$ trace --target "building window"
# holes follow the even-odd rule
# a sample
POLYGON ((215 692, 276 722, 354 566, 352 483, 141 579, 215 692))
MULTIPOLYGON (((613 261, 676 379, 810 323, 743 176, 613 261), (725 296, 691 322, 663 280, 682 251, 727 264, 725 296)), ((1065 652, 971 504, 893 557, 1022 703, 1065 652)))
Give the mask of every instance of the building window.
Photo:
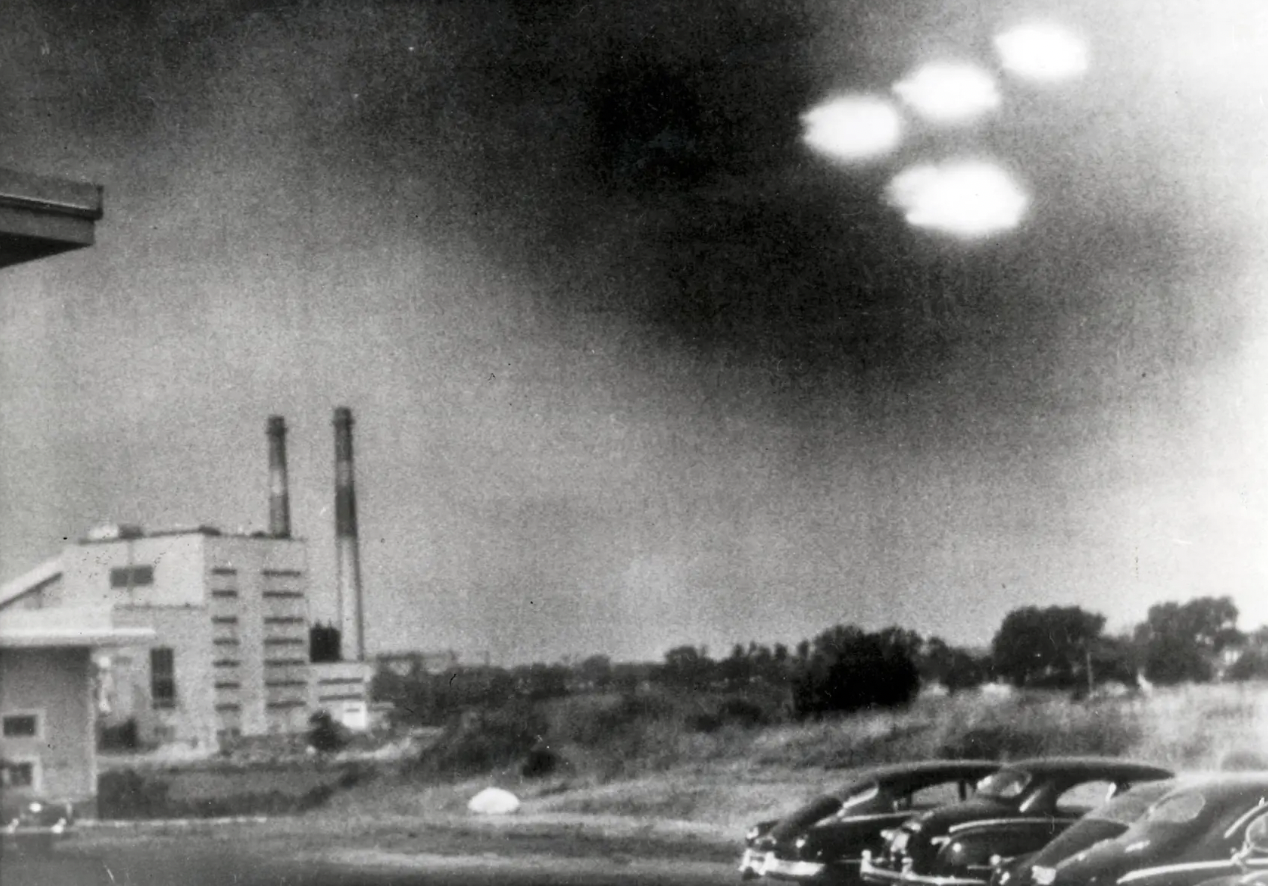
POLYGON ((148 565, 120 567, 112 568, 110 574, 110 583, 112 588, 126 588, 140 586, 152 585, 154 581, 154 571, 152 566, 148 565))
POLYGON ((151 694, 152 704, 155 709, 170 709, 175 707, 176 699, 176 689, 174 667, 174 651, 170 648, 152 648, 150 652, 151 674, 151 694))
POLYGON ((40 734, 39 725, 39 715, 34 713, 3 715, 2 733, 5 738, 38 738, 40 734))
POLYGON ((0 771, 0 785, 7 788, 29 788, 39 790, 38 765, 36 761, 27 761, 9 760, 4 762, 3 767, 0 771))

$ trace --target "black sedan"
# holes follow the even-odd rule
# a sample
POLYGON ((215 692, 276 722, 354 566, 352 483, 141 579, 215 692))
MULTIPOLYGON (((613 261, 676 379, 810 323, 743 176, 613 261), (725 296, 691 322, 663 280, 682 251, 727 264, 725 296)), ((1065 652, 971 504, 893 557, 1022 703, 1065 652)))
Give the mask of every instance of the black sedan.
POLYGON ((863 769, 839 790, 813 800, 784 819, 761 822, 749 831, 739 871, 744 878, 766 876, 775 879, 858 882, 858 866, 864 849, 880 849, 883 831, 925 810, 969 797, 978 781, 999 769, 999 762, 972 760, 935 760, 863 769))
POLYGON ((1236 858, 1246 845, 1248 830, 1268 827, 1258 823, 1268 816, 1268 773, 1247 773, 1217 777, 1178 788, 1156 803, 1143 818, 1117 838, 1096 845, 1052 867, 1034 867, 1034 882, 1041 886, 1192 886, 1210 879, 1239 873, 1243 866, 1250 870, 1268 869, 1266 856, 1236 858))
POLYGON ((865 855, 861 867, 865 881, 887 885, 898 881, 935 886, 983 886, 991 876, 993 855, 1008 859, 1038 851, 1095 806, 1138 784, 1174 778, 1172 771, 1150 764, 1100 757, 1057 757, 1015 761, 981 782, 975 798, 916 816, 890 832, 880 853, 865 855))
POLYGON ((1033 871, 1035 867, 1048 868, 1096 844, 1119 836, 1146 814, 1151 806, 1177 787, 1174 780, 1142 783, 1089 813, 1034 854, 1023 856, 1010 862, 997 864, 991 880, 991 886, 1034 886, 1033 871))
POLYGON ((1268 886, 1268 815, 1260 815, 1247 826, 1243 846, 1232 858, 1239 872, 1203 882, 1200 886, 1268 886))

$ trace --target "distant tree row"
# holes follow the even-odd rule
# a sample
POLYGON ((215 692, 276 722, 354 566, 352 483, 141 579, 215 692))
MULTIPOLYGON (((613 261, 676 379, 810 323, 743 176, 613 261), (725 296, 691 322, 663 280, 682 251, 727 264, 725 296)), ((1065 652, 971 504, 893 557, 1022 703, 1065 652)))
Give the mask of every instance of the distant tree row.
MULTIPOLYGON (((1075 606, 1023 607, 1007 612, 988 651, 977 652, 895 626, 871 633, 851 624, 839 624, 791 648, 785 645, 736 644, 725 659, 715 660, 704 646, 680 645, 667 651, 661 663, 619 664, 600 654, 575 662, 528 665, 514 668, 466 667, 430 674, 418 663, 406 674, 383 668, 373 677, 372 694, 376 699, 393 701, 398 714, 413 723, 438 724, 460 712, 494 708, 516 700, 538 701, 589 692, 629 692, 655 685, 674 691, 783 696, 788 713, 800 718, 908 704, 924 686, 936 684, 954 693, 994 680, 1017 686, 1085 691, 1110 681, 1133 685, 1142 679, 1159 684, 1226 679, 1268 678, 1268 629, 1262 629, 1251 641, 1237 629, 1238 610, 1228 597, 1202 597, 1182 603, 1167 602, 1150 607, 1146 620, 1126 635, 1106 635, 1104 616, 1075 606)), ((313 630, 313 658, 338 653, 338 631, 319 625, 313 630)))
POLYGON ((1162 685, 1209 681, 1218 676, 1233 680, 1268 675, 1262 642, 1235 658, 1225 659, 1225 653, 1243 646, 1248 638, 1236 628, 1239 612, 1229 597, 1200 597, 1184 603, 1166 602, 1150 607, 1146 620, 1125 636, 1104 635, 1105 617, 1076 607, 1023 607, 1007 614, 992 643, 992 665, 995 676, 1017 686, 1073 687, 1110 681, 1136 683, 1142 675, 1148 682, 1162 685))

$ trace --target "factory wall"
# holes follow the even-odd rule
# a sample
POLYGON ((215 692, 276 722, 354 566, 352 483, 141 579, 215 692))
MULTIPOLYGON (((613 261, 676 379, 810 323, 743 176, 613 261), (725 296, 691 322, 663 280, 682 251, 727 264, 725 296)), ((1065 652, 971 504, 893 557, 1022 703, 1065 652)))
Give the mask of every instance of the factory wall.
POLYGON ((170 649, 175 681, 175 700, 154 699, 154 653, 149 650, 120 650, 110 656, 109 724, 116 725, 134 717, 142 742, 183 742, 195 747, 243 735, 301 731, 308 726, 308 634, 306 549, 303 541, 257 536, 222 536, 201 532, 84 544, 68 551, 67 561, 78 565, 65 571, 63 598, 100 596, 113 568, 141 567, 152 570, 135 576, 149 583, 132 590, 105 587, 127 624, 154 628, 156 650, 170 649))
POLYGON ((12 762, 33 764, 35 783, 29 787, 9 786, 4 790, 54 796, 77 802, 90 800, 96 793, 94 714, 92 699, 92 665, 89 648, 59 647, 55 648, 0 648, 0 713, 4 718, 35 716, 36 735, 0 735, 0 757, 12 762))
POLYGON ((196 532, 180 534, 165 534, 113 540, 87 541, 67 547, 63 552, 63 577, 54 592, 47 595, 46 605, 196 606, 205 603, 205 565, 204 542, 210 537, 196 532))
POLYGON ((372 666, 367 662, 345 661, 310 665, 309 705, 313 711, 324 710, 335 720, 352 731, 366 731, 370 725, 370 716, 368 696, 369 684, 372 677, 372 666))

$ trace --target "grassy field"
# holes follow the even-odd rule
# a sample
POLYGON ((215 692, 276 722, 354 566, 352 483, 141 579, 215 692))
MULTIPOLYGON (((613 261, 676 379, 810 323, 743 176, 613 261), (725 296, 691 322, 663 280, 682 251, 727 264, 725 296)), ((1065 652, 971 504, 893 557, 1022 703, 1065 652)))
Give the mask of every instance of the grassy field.
MULTIPOLYGON (((428 750, 396 762, 382 759, 372 764, 378 775, 334 793, 314 815, 367 819, 401 816, 426 820, 464 815, 467 800, 485 786, 496 785, 518 793, 529 816, 559 819, 578 816, 674 819, 738 829, 755 820, 784 814, 810 797, 844 781, 850 768, 876 763, 959 755, 1003 759, 1055 754, 1100 754, 1158 762, 1180 771, 1268 768, 1268 683, 1162 688, 1148 695, 1075 702, 1058 693, 968 694, 922 698, 908 709, 805 723, 780 722, 770 698, 736 706, 734 697, 700 694, 591 695, 479 715, 436 737, 428 750), (528 778, 521 771, 526 753, 536 743, 559 761, 555 772, 528 778)), ((262 772, 254 765, 236 767, 227 762, 165 771, 173 800, 228 799, 237 791, 300 794, 331 778, 303 763, 262 772)))
POLYGON ((755 819, 783 814, 826 788, 844 782, 849 768, 875 763, 945 756, 976 756, 1007 759, 1054 754, 1100 754, 1144 759, 1185 771, 1268 768, 1268 683, 1161 688, 1148 695, 1075 702, 1060 693, 978 694, 924 698, 905 711, 864 714, 822 722, 740 726, 701 716, 720 703, 720 698, 653 696, 638 700, 594 696, 567 699, 530 712, 512 711, 443 737, 431 753, 439 763, 339 795, 333 804, 347 813, 417 815, 461 813, 467 797, 493 783, 521 795, 526 813, 687 819, 739 828, 755 819), (524 778, 519 767, 522 755, 478 772, 446 768, 444 760, 463 762, 462 745, 477 740, 482 743, 474 759, 493 760, 497 734, 530 734, 535 727, 563 762, 561 769, 544 778, 524 778))

